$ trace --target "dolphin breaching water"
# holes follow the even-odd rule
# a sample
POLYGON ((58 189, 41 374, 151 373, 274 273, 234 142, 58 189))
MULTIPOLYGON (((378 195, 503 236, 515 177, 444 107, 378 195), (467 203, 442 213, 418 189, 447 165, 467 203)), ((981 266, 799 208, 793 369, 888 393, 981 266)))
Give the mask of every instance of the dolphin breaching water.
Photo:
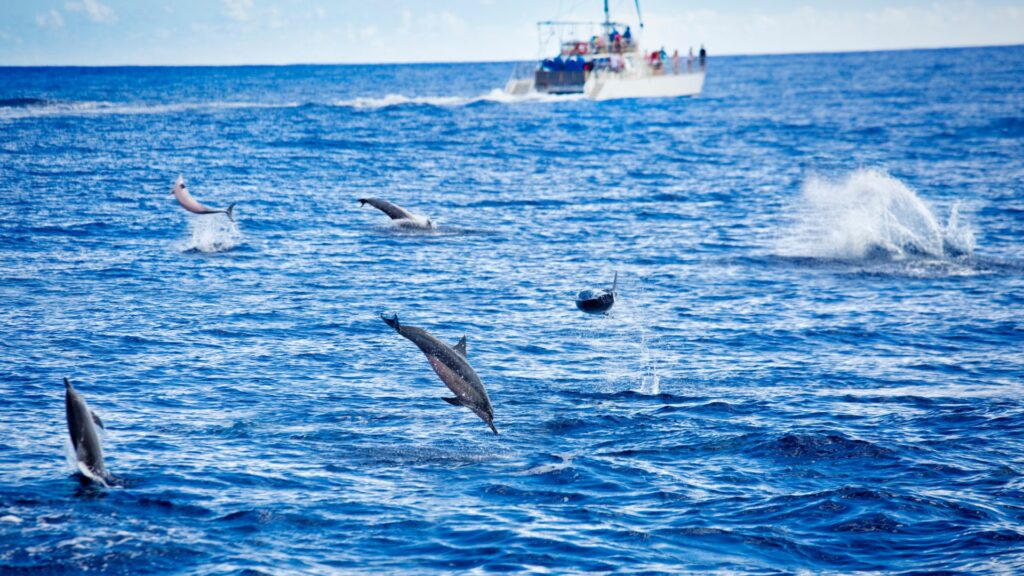
POLYGON ((617 280, 617 271, 613 280, 613 284, 611 288, 607 290, 586 289, 579 292, 576 298, 576 306, 582 311, 588 313, 605 313, 612 308, 616 300, 617 280))
POLYGON ((430 219, 422 216, 417 215, 401 207, 382 199, 376 198, 362 198, 357 200, 362 208, 366 203, 383 212, 393 220, 397 225, 408 228, 433 229, 434 225, 430 219))
POLYGON ((441 398, 452 406, 465 406, 486 422, 496 436, 498 432, 493 423, 493 408, 482 382, 466 358, 466 340, 465 336, 453 347, 444 343, 423 329, 400 324, 397 314, 389 318, 381 313, 381 319, 398 333, 418 346, 440 378, 456 396, 441 398))
POLYGON ((68 379, 64 377, 66 417, 72 446, 79 470, 84 477, 108 485, 115 480, 108 472, 105 467, 101 442, 98 428, 105 428, 99 417, 93 412, 89 408, 83 397, 76 391, 68 379))
POLYGON ((233 210, 235 203, 230 204, 227 209, 217 209, 208 207, 194 199, 188 191, 184 181, 183 176, 179 176, 172 188, 172 193, 183 207, 187 210, 196 214, 210 214, 223 213, 229 218, 234 223, 233 210))

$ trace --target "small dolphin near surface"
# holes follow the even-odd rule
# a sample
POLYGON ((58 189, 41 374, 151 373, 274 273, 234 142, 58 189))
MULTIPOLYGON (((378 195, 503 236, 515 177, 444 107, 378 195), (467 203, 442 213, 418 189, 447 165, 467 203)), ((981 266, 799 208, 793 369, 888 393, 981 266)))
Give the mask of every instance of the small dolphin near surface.
POLYGON ((233 210, 235 203, 230 204, 227 209, 217 209, 208 207, 195 200, 188 191, 184 182, 183 176, 179 176, 172 188, 172 193, 183 207, 189 211, 198 214, 210 214, 223 213, 229 218, 234 223, 233 210))
POLYGON ((357 199, 361 207, 367 204, 383 212, 393 220, 397 225, 408 228, 429 229, 433 229, 435 224, 428 218, 417 215, 401 207, 382 199, 372 197, 357 199))
POLYGON ((496 436, 498 432, 493 423, 493 408, 482 382, 466 358, 466 340, 465 336, 453 347, 446 344, 423 329, 400 324, 396 314, 390 318, 381 313, 381 319, 398 333, 418 346, 440 378, 456 396, 441 398, 451 405, 467 407, 487 423, 496 436))
POLYGON ((114 479, 105 468, 102 447, 98 428, 105 429, 103 423, 97 415, 90 410, 84 399, 74 388, 68 379, 64 377, 65 391, 65 404, 68 429, 77 464, 84 477, 109 485, 114 479))
POLYGON ((576 306, 582 311, 588 313, 605 313, 612 308, 616 300, 617 280, 617 271, 613 280, 613 284, 611 288, 607 290, 593 289, 586 289, 579 292, 576 298, 576 306))

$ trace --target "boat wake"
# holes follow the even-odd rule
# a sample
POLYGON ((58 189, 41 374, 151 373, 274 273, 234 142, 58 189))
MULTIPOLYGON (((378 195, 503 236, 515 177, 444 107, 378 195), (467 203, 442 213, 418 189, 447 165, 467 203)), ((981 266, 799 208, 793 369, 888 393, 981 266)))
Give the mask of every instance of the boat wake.
POLYGON ((183 250, 187 252, 193 252, 212 253, 228 251, 236 247, 241 241, 242 235, 236 223, 217 213, 216 215, 190 216, 189 221, 190 236, 184 243, 183 250))
POLYGON ((975 244, 972 228, 960 222, 958 203, 953 205, 945 225, 941 224, 927 204, 901 181, 880 170, 861 169, 853 172, 841 181, 830 181, 816 177, 805 183, 799 205, 794 211, 794 224, 789 234, 780 241, 778 251, 781 256, 843 260, 886 260, 931 259, 944 260, 972 256, 975 244))
POLYGON ((168 104, 124 103, 101 101, 55 101, 33 98, 0 100, 0 120, 15 120, 50 117, 79 116, 136 115, 155 115, 188 112, 209 113, 226 110, 293 108, 303 105, 298 103, 231 102, 227 101, 187 102, 168 104))
POLYGON ((320 102, 287 102, 283 103, 228 101, 184 102, 165 104, 133 102, 85 101, 63 101, 29 98, 0 99, 0 121, 12 121, 26 119, 56 117, 79 117, 121 115, 152 115, 186 113, 215 113, 221 111, 256 109, 282 109, 309 106, 323 106, 359 109, 375 109, 410 106, 459 107, 484 102, 509 104, 537 102, 562 102, 583 99, 583 94, 557 95, 533 93, 522 95, 511 95, 498 88, 487 93, 476 96, 421 96, 415 97, 393 94, 380 97, 361 97, 324 103, 320 102))
POLYGON ((500 89, 495 89, 487 93, 481 95, 469 97, 463 96, 425 96, 413 97, 396 94, 390 94, 383 97, 362 97, 351 99, 334 101, 333 106, 362 109, 373 109, 406 106, 458 107, 483 102, 509 104, 547 102, 561 102, 579 100, 583 98, 583 94, 559 95, 533 93, 522 95, 511 95, 500 89))

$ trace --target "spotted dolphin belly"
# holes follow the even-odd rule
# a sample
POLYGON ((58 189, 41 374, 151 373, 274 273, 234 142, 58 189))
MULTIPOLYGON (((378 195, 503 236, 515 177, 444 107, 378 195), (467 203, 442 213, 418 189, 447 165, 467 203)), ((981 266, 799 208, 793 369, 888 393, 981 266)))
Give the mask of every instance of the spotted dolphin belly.
POLYGON ((431 355, 427 357, 429 362, 434 370, 449 389, 451 389, 460 399, 467 400, 466 393, 470 387, 464 378, 445 364, 436 356, 431 355))

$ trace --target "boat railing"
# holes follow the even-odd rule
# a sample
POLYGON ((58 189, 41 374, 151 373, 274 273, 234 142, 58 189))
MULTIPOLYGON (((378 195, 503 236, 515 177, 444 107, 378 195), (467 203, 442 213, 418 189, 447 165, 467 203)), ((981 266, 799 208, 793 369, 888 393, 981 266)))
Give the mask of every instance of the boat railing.
POLYGON ((650 58, 633 58, 627 63, 624 58, 618 65, 611 62, 603 66, 596 68, 589 73, 598 77, 612 76, 617 77, 639 78, 655 76, 668 76, 704 73, 705 69, 699 65, 697 61, 689 62, 683 58, 654 61, 650 58))

